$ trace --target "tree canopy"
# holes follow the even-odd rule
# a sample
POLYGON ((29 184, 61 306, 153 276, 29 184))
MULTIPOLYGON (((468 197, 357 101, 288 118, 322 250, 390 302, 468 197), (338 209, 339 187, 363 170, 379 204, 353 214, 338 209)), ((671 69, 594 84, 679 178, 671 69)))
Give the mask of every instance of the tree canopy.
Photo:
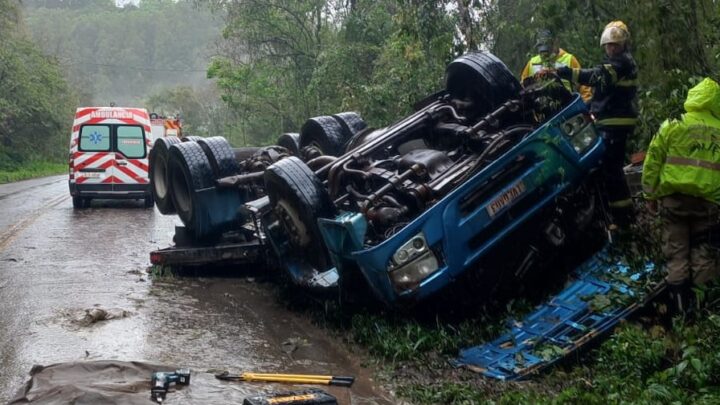
POLYGON ((377 0, 328 1, 312 0, 251 0, 239 2, 212 0, 212 7, 225 13, 224 41, 221 53, 212 62, 208 75, 216 79, 224 100, 236 114, 240 131, 258 143, 272 142, 278 133, 297 130, 304 120, 312 116, 347 110, 358 110, 373 126, 385 125, 407 112, 413 102, 441 88, 445 65, 454 57, 468 50, 482 49, 494 52, 517 74, 533 52, 533 37, 538 28, 550 28, 559 35, 561 46, 576 55, 584 66, 599 64, 602 57, 599 36, 605 24, 618 18, 626 22, 631 29, 633 50, 640 67, 640 98, 641 122, 632 147, 643 148, 664 118, 680 113, 684 93, 702 76, 716 74, 720 65, 720 34, 716 28, 720 22, 720 3, 712 0, 693 0, 686 2, 670 2, 655 0, 609 2, 569 0, 532 1, 524 0, 377 0))
POLYGON ((204 8, 196 8, 191 2, 166 0, 143 0, 141 7, 127 6, 118 9, 113 0, 99 1, 84 1, 33 0, 24 2, 27 25, 34 39, 46 53, 56 58, 63 67, 70 84, 81 92, 81 103, 88 105, 106 105, 111 102, 121 105, 140 105, 147 95, 175 86, 190 86, 205 87, 210 85, 206 78, 207 61, 213 52, 213 43, 219 36, 221 21, 204 8))
POLYGON ((0 0, 0 35, 3 39, 0 43, 0 170, 12 169, 28 161, 50 159, 58 161, 67 156, 67 143, 68 123, 75 105, 75 98, 63 78, 61 69, 56 60, 46 57, 36 45, 31 42, 23 32, 21 21, 21 14, 18 2, 11 0, 0 0))
MULTIPOLYGON (((15 83, 3 79, 2 114, 19 117, 18 99, 9 100, 10 93, 24 82, 23 97, 47 97, 34 105, 56 110, 68 105, 109 103, 143 105, 168 113, 181 113, 192 131, 200 135, 224 135, 237 144, 270 144, 283 132, 296 132, 309 117, 352 110, 360 113, 373 126, 385 126, 409 112, 413 103, 442 88, 445 65, 467 50, 484 49, 497 54, 517 75, 533 52, 533 37, 538 28, 550 28, 559 36, 560 46, 576 55, 584 67, 600 63, 602 55, 598 36, 606 23, 619 18, 628 24, 632 35, 632 49, 640 67, 640 123, 630 147, 642 150, 663 120, 681 113, 685 91, 705 75, 717 75, 720 64, 720 2, 713 0, 689 0, 685 2, 650 0, 608 2, 593 0, 551 0, 540 2, 525 0, 241 0, 143 0, 136 6, 116 7, 114 0, 0 0, 0 32, 9 39, 0 45, 6 72, 28 78, 43 73, 48 81, 29 79, 15 83), (75 92, 78 102, 67 102, 75 92), (31 71, 25 65, 40 66, 31 71)), ((17 120, 2 121, 4 144, 28 142, 32 137, 9 136, 9 128, 18 133, 17 120)))

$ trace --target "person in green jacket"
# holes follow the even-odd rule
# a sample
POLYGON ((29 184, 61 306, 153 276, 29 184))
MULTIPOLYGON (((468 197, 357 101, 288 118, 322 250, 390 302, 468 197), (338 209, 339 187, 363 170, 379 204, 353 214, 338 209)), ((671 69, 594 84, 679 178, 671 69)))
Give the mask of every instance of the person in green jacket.
POLYGON ((709 246, 709 232, 719 223, 720 207, 720 85, 710 78, 706 78, 689 91, 684 107, 686 112, 679 120, 669 120, 664 122, 650 143, 643 167, 642 184, 648 208, 652 213, 659 211, 663 224, 663 253, 668 259, 666 280, 670 294, 673 313, 684 313, 689 309, 694 297, 691 287, 707 283, 720 275, 720 263, 717 252, 709 246))

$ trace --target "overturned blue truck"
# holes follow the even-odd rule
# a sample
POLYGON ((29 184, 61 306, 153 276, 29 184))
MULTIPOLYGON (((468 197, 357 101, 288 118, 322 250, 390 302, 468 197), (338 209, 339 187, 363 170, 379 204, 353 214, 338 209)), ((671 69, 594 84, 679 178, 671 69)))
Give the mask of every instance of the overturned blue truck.
POLYGON ((251 263, 282 271, 297 285, 315 289, 338 289, 342 300, 374 298, 391 307, 414 306, 472 274, 479 291, 490 293, 497 283, 515 283, 538 269, 548 255, 556 255, 604 228, 603 192, 594 175, 603 158, 604 145, 580 96, 569 93, 556 77, 522 88, 507 67, 491 53, 466 53, 447 66, 445 89, 416 104, 413 113, 386 127, 368 129, 357 112, 311 118, 297 134, 282 134, 275 147, 234 149, 222 138, 159 138, 150 157, 150 173, 157 209, 166 214, 177 212, 185 226, 176 230, 176 246, 150 253, 155 265, 184 266, 224 263, 251 263))

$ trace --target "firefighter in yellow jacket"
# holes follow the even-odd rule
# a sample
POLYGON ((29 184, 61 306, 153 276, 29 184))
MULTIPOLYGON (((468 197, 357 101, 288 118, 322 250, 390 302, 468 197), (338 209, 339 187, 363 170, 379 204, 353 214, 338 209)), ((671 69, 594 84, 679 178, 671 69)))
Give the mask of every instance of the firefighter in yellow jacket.
MULTIPOLYGON (((558 47, 557 39, 553 33, 547 29, 543 29, 538 32, 536 36, 536 49, 538 54, 532 57, 528 62, 521 73, 521 82, 525 85, 537 74, 548 69, 556 69, 560 67, 581 68, 580 64, 575 56, 558 47)), ((588 86, 578 85, 573 86, 569 80, 563 80, 565 87, 570 91, 578 91, 585 102, 589 102, 592 96, 591 90, 588 86)))
POLYGON ((720 197, 720 85, 714 80, 706 78, 690 90, 684 105, 686 113, 678 120, 665 121, 650 143, 643 167, 642 186, 648 202, 648 208, 652 213, 658 209, 663 222, 663 252, 667 258, 667 281, 671 299, 672 310, 676 313, 684 313, 689 309, 694 297, 690 287, 703 284, 718 277, 720 270, 717 252, 712 249, 708 242, 710 232, 718 224, 720 197))

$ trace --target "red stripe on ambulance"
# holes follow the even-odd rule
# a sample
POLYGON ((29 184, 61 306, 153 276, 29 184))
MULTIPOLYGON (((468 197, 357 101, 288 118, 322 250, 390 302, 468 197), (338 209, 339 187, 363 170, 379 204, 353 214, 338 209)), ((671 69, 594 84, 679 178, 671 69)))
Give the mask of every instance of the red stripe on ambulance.
POLYGON ((75 166, 75 170, 78 171, 87 167, 93 163, 106 157, 110 154, 105 152, 103 153, 99 153, 92 155, 87 159, 79 163, 75 166))
POLYGON ((148 172, 149 170, 149 166, 141 161, 142 160, 132 159, 128 161, 136 167, 140 169, 145 172, 148 172))

